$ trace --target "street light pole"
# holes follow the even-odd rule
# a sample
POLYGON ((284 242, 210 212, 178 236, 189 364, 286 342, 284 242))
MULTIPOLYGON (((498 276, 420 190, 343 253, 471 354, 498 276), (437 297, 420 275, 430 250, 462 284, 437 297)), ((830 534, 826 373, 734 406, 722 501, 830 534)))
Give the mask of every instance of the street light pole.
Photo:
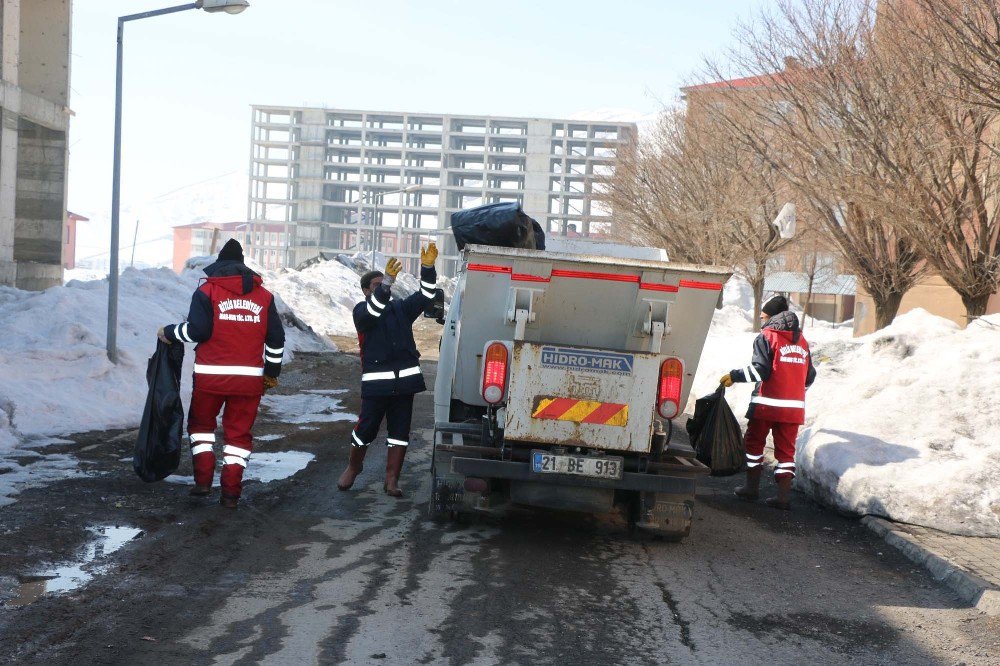
POLYGON ((126 22, 194 9, 202 9, 210 13, 221 12, 233 14, 241 12, 249 6, 248 0, 198 0, 191 3, 119 17, 117 23, 116 83, 113 169, 109 279, 108 314, 106 345, 107 356, 112 363, 118 363, 117 330, 119 283, 119 242, 121 146, 123 68, 123 42, 124 26, 126 22))
MULTIPOLYGON (((385 196, 395 194, 406 194, 420 189, 420 184, 413 184, 401 189, 385 192, 376 192, 372 195, 375 200, 372 228, 372 254, 371 269, 375 271, 375 257, 377 237, 378 213, 378 209, 382 199, 385 196)), ((401 222, 398 220, 397 225, 401 222)), ((399 249, 397 246, 397 253, 399 249)))

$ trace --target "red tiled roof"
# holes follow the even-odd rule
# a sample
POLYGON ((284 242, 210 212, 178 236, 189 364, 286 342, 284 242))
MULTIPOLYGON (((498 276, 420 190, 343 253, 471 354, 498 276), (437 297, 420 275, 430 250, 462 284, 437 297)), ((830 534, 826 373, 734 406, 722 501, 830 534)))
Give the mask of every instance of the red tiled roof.
POLYGON ((772 73, 774 74, 760 75, 727 80, 711 82, 681 88, 682 93, 688 93, 694 91, 719 90, 730 89, 748 89, 765 87, 772 82, 780 80, 784 73, 772 73))

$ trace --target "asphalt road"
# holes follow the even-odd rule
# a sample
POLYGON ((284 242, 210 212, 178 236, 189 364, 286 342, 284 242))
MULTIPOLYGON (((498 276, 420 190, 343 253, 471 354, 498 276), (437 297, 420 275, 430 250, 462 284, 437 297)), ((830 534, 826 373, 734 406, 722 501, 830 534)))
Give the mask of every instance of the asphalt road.
MULTIPOLYGON (((0 653, 8 663, 225 664, 576 664, 1000 664, 1000 626, 962 603, 853 520, 798 498, 792 514, 738 502, 730 493, 738 479, 709 479, 700 486, 692 535, 681 544, 629 539, 623 519, 525 510, 471 524, 436 523, 427 518, 432 394, 419 395, 404 480, 407 497, 398 501, 381 493, 384 446, 374 445, 356 489, 342 494, 334 486, 347 454, 349 422, 316 424, 313 431, 282 423, 279 414, 264 414, 259 430, 284 434, 283 447, 314 452, 316 460, 292 479, 250 488, 243 506, 234 513, 159 485, 143 486, 123 472, 100 481, 108 487, 67 484, 48 493, 28 494, 12 526, 1 509, 0 520, 8 535, 47 528, 28 519, 32 505, 41 513, 54 492, 68 505, 77 485, 113 505, 119 495, 132 499, 114 515, 146 528, 146 535, 112 557, 109 571, 75 594, 47 597, 22 608, 0 608, 0 653)), ((288 368, 281 391, 291 393, 308 388, 351 388, 357 380, 357 359, 344 354, 309 357, 288 368)), ((16 550, 19 542, 12 536, 0 545, 16 550)), ((432 380, 434 363, 423 364, 432 380)), ((353 393, 345 403, 356 410, 353 393)))

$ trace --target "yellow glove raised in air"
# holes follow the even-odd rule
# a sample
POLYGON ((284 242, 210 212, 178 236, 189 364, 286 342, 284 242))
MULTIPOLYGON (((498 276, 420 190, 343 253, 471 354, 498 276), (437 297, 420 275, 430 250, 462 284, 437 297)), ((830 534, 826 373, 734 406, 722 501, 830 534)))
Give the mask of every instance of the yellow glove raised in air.
POLYGON ((386 275, 394 280, 400 272, 402 268, 402 263, 397 258, 393 257, 388 260, 386 264, 385 273, 386 275))
POLYGON ((439 254, 435 243, 431 242, 426 249, 421 248, 421 265, 425 267, 433 267, 439 254))
POLYGON ((732 386, 734 382, 733 381, 730 373, 727 373, 720 378, 719 383, 727 388, 732 386))

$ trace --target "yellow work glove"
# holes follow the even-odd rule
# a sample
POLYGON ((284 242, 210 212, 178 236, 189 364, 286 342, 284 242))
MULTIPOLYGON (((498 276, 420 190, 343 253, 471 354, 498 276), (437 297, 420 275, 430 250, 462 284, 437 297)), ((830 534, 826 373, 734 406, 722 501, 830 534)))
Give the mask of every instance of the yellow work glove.
POLYGON ((426 249, 421 248, 421 265, 425 267, 433 267, 438 256, 438 250, 435 243, 431 242, 426 249))
POLYGON ((402 264, 397 258, 393 257, 388 260, 386 265, 385 272, 386 275, 394 280, 400 272, 402 268, 402 264))
POLYGON ((263 377, 264 391, 266 392, 267 390, 276 388, 278 385, 278 380, 279 379, 265 375, 263 377))
POLYGON ((157 332, 158 339, 166 344, 171 344, 171 341, 165 336, 164 327, 160 327, 157 332))
POLYGON ((734 382, 733 381, 730 373, 727 373, 720 378, 719 383, 727 388, 732 386, 734 382))

